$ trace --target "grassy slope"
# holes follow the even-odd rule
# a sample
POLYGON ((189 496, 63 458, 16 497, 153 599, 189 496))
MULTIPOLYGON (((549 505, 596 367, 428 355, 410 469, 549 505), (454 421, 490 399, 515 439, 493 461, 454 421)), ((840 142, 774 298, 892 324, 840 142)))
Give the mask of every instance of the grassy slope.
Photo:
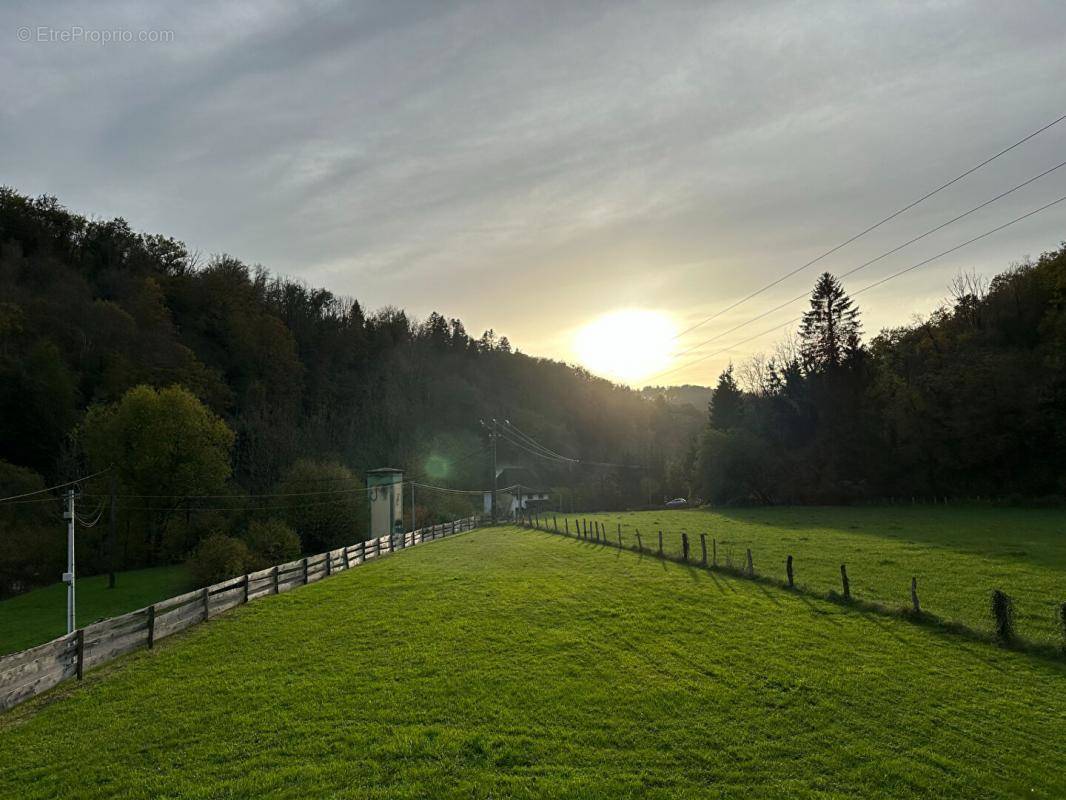
POLYGON ((1066 787, 1066 667, 740 580, 538 532, 486 529, 403 553, 279 597, 259 601, 88 675, 83 685, 55 691, 0 718, 0 796, 37 797, 599 797, 1063 797, 1066 787))
POLYGON ((784 579, 786 555, 793 554, 797 582, 817 592, 840 591, 840 564, 846 562, 853 595, 895 607, 909 605, 910 576, 916 576, 923 608, 948 620, 958 620, 980 630, 990 630, 989 591, 1001 587, 1014 598, 1019 633, 1036 642, 1058 642, 1060 634, 1055 625, 1055 604, 1066 600, 1066 512, 1060 509, 1039 510, 978 507, 896 507, 793 507, 760 509, 663 511, 576 515, 604 522, 613 538, 621 522, 624 543, 636 545, 635 531, 640 529, 646 549, 657 547, 657 531, 663 528, 666 551, 680 554, 680 531, 689 531, 695 559, 700 557, 698 533, 707 533, 709 551, 712 537, 717 538, 720 563, 731 553, 734 565, 743 566, 746 548, 752 548, 756 572, 784 579))
MULTIPOLYGON (((171 566, 118 573, 115 590, 108 590, 106 575, 78 579, 76 583, 76 610, 79 627, 103 618, 119 615, 189 590, 189 578, 184 566, 171 566)), ((0 655, 43 643, 62 635, 66 630, 66 584, 57 583, 0 602, 0 655)))

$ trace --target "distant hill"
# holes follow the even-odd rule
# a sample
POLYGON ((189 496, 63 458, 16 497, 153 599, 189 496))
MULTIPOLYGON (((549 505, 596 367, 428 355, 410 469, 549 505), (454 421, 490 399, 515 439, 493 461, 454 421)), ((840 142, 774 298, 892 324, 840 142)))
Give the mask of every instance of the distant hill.
POLYGON ((713 392, 712 387, 688 384, 677 386, 646 386, 641 391, 642 396, 651 399, 660 396, 664 397, 667 402, 675 405, 686 404, 690 405, 702 412, 706 411, 713 392))

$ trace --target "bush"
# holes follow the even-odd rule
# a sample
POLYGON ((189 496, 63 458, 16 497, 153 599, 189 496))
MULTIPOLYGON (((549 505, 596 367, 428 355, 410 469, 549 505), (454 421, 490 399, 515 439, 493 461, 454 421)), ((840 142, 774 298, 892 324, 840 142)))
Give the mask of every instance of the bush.
POLYGON ((247 545, 239 539, 219 534, 213 534, 201 542, 187 563, 190 573, 198 587, 207 586, 245 573, 254 569, 253 557, 247 545))
POLYGON ((286 523, 298 533, 302 545, 308 552, 317 553, 347 545, 365 538, 369 527, 368 503, 363 481, 345 467, 335 462, 318 462, 308 459, 300 459, 292 465, 276 488, 277 492, 291 497, 293 502, 283 516, 286 523), (328 495, 304 496, 307 492, 334 492, 328 495))
POLYGON ((273 519, 262 522, 252 522, 249 526, 244 539, 250 549, 256 569, 261 569, 296 559, 301 555, 301 544, 300 539, 293 529, 280 520, 273 519))

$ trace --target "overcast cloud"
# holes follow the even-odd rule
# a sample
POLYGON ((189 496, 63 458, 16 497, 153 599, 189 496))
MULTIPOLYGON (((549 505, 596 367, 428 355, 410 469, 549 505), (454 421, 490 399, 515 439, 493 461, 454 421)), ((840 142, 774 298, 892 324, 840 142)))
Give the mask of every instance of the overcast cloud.
MULTIPOLYGON (((1060 2, 742 3, 257 3, 253 4, 102 2, 7 3, 0 15, 0 182, 30 194, 52 193, 73 210, 102 217, 125 216, 135 228, 174 235, 204 254, 223 252, 355 297, 370 308, 394 303, 421 317, 434 309, 463 319, 474 334, 492 326, 526 352, 569 359, 572 330, 597 314, 624 307, 654 308, 673 314, 680 328, 717 311, 1066 111, 1066 5, 1060 2), (39 41, 79 26, 87 31, 172 32, 172 41, 116 43, 39 41)), ((963 267, 990 273, 1066 240, 1066 203, 861 297, 868 332, 929 310, 945 295, 945 283, 963 267)), ((831 272, 846 270, 1066 158, 1065 122, 823 263, 831 272)), ((848 280, 853 290, 1066 193, 1066 168, 848 280)), ((699 330, 683 346, 726 329, 811 285, 813 268, 699 330)), ((775 333, 670 376, 670 381, 710 382, 726 363, 773 344, 775 333)), ((707 347, 706 354, 799 313, 799 305, 707 347)))

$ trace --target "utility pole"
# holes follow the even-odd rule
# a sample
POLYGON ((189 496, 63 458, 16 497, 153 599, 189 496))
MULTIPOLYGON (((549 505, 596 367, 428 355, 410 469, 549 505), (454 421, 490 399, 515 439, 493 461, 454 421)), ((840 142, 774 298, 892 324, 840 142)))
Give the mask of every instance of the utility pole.
POLYGON ((490 436, 492 444, 492 464, 493 482, 492 505, 492 520, 494 524, 497 519, 497 478, 498 474, 497 463, 497 443, 496 420, 492 419, 493 426, 490 436))
POLYGON ((67 572, 63 573, 62 580, 68 585, 67 596, 67 634, 72 633, 75 629, 75 580, 74 527, 75 523, 74 510, 74 491, 72 487, 67 492, 67 508, 63 515, 67 522, 68 545, 67 550, 67 572))
POLYGON ((415 491, 415 486, 413 478, 412 478, 410 486, 411 490, 411 505, 412 525, 411 529, 412 537, 412 545, 414 542, 414 532, 416 528, 416 514, 415 491))
POLYGON ((493 417, 491 426, 487 425, 483 420, 480 421, 482 426, 488 430, 492 451, 492 480, 491 519, 494 524, 497 520, 497 421, 493 417))
POLYGON ((108 582, 108 589, 114 589, 116 585, 116 563, 117 543, 116 520, 116 481, 115 474, 112 470, 110 477, 110 497, 109 520, 109 554, 110 568, 108 582))

